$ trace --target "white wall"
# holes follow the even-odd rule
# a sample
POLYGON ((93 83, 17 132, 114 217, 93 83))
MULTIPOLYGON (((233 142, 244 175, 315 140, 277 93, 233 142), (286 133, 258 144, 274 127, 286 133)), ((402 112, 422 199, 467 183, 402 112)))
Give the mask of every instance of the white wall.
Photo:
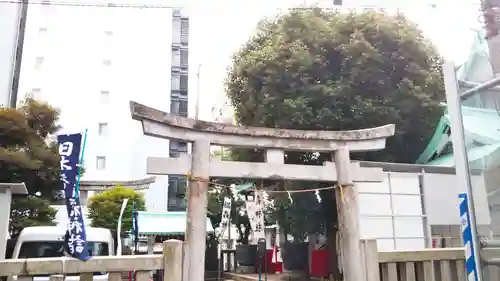
POLYGON ((378 248, 382 251, 418 249, 426 247, 426 232, 427 226, 423 214, 418 174, 410 173, 387 173, 384 181, 380 183, 358 183, 360 222, 360 231, 361 237, 366 239, 373 238, 377 239, 378 248))
MULTIPOLYGON (((456 179, 456 176, 452 174, 440 174, 426 173, 423 178, 424 180, 423 184, 425 197, 425 205, 430 225, 461 225, 458 216, 458 202, 459 204, 458 194, 466 191, 465 185, 459 184, 456 179)), ((477 225, 490 225, 491 222, 483 175, 472 175, 471 177, 473 188, 473 192, 476 211, 477 221, 477 225)))
MULTIPOLYGON (((382 183, 358 183, 360 218, 360 231, 363 238, 376 238, 380 250, 407 250, 428 247, 430 240, 430 226, 460 226, 458 203, 459 205, 458 194, 465 191, 465 188, 461 187, 455 182, 456 178, 454 174, 385 172, 387 177, 382 183), (422 206, 422 190, 424 201, 422 206)), ((490 216, 483 175, 472 175, 476 213, 478 217, 477 223, 484 229, 491 225, 490 216)))
MULTIPOLYGON (((30 5, 28 16, 20 85, 20 99, 35 88, 41 89, 37 97, 61 109, 61 123, 64 132, 71 133, 89 130, 84 162, 86 170, 84 180, 131 180, 145 177, 146 156, 157 156, 164 157, 168 155, 168 141, 143 136, 140 123, 131 119, 129 105, 131 100, 168 112, 170 108, 170 94, 172 23, 172 9, 107 8, 30 5), (106 156, 106 168, 101 171, 96 168, 96 156, 106 156), (108 123, 107 136, 100 136, 97 129, 100 122, 108 123), (101 91, 109 91, 109 98, 106 102, 101 96, 101 91), (37 58, 43 58, 43 63, 37 67, 37 58), (106 66, 103 60, 110 60, 111 64, 106 66)), ((166 204, 161 200, 166 199, 166 178, 157 177, 157 182, 151 185, 146 197, 151 209, 166 210, 166 204), (160 201, 156 204, 155 199, 160 201)))
POLYGON ((18 5, 10 3, 0 3, 0 77, 0 105, 8 105, 9 98, 12 80, 12 73, 14 65, 14 62, 16 47, 18 26, 19 22, 18 23, 21 5, 19 3, 18 5))

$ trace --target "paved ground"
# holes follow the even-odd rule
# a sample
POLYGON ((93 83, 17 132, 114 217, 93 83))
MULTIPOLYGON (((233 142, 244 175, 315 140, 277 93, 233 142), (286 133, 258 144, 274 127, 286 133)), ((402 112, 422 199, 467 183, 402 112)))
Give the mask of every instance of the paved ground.
POLYGON ((259 274, 248 274, 228 273, 227 271, 224 275, 224 280, 241 281, 278 281, 309 281, 311 280, 318 281, 322 279, 318 278, 308 278, 304 276, 299 276, 295 274, 289 274, 285 273, 283 274, 268 274, 267 277, 263 274, 259 280, 259 274))

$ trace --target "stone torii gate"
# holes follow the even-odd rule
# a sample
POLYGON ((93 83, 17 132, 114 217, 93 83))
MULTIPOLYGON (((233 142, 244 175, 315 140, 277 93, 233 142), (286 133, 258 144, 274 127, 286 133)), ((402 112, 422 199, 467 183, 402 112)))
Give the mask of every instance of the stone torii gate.
POLYGON ((361 168, 357 162, 351 163, 349 151, 369 151, 385 149, 386 138, 394 134, 394 124, 375 128, 347 131, 308 131, 250 127, 241 127, 196 120, 172 115, 131 101, 130 106, 132 118, 141 121, 144 135, 167 139, 192 142, 192 154, 174 158, 166 158, 148 157, 147 162, 147 173, 152 175, 189 174, 198 180, 190 181, 188 189, 186 243, 187 249, 184 261, 184 281, 204 281, 204 266, 206 239, 205 225, 207 206, 208 178, 213 177, 296 180, 335 182, 344 187, 336 189, 340 233, 344 280, 349 281, 366 281, 366 273, 363 266, 359 232, 359 218, 357 202, 357 193, 353 182, 382 182, 383 172, 381 168, 361 168), (229 147, 261 148, 266 150, 266 163, 254 163, 223 161, 209 157, 211 144, 229 147), (332 152, 332 161, 320 166, 292 165, 284 164, 284 150, 326 152, 332 152))

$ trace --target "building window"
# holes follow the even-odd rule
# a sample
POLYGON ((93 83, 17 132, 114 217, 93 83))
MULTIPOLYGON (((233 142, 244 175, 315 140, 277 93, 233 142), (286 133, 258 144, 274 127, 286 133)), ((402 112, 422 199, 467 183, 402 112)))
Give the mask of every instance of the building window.
POLYGON ((170 113, 176 115, 180 114, 179 113, 179 100, 175 99, 177 100, 171 99, 170 108, 170 113))
POLYGON ((179 115, 183 117, 187 117, 188 115, 188 101, 186 100, 180 100, 179 105, 179 115))
POLYGON ((363 7, 362 8, 363 12, 373 12, 377 10, 377 6, 368 5, 363 7))
POLYGON ((189 53, 187 49, 184 49, 180 50, 180 67, 183 69, 187 69, 189 64, 189 53))
POLYGON ((167 207, 168 211, 186 211, 186 189, 187 181, 183 177, 175 176, 169 176, 168 181, 168 205, 167 207))
POLYGON ((180 18, 173 18, 172 25, 172 44, 176 45, 180 45, 181 41, 181 22, 180 18))
POLYGON ((170 113, 176 115, 182 116, 183 117, 187 117, 188 115, 188 100, 184 98, 172 97, 171 100, 170 113))
POLYGON ((102 62, 103 66, 106 66, 107 67, 111 66, 112 62, 110 59, 104 59, 102 62))
POLYGON ((181 154, 186 154, 188 151, 187 147, 188 147, 186 142, 170 141, 169 152, 170 157, 172 158, 176 158, 180 157, 181 154))
POLYGON ((180 67, 181 65, 181 50, 179 49, 173 49, 172 52, 172 67, 180 67))
POLYGON ((171 80, 171 90, 174 91, 179 91, 180 89, 181 78, 177 75, 172 75, 171 80))
POLYGON ((100 102, 103 103, 108 103, 109 99, 109 91, 105 90, 101 90, 100 93, 100 102))
POLYGON ((108 123, 102 122, 104 123, 99 123, 98 126, 98 132, 99 136, 107 136, 108 128, 108 123))
POLYGON ((37 70, 40 70, 42 68, 44 61, 44 57, 36 57, 35 60, 35 64, 34 68, 37 70))
POLYGON ((102 170, 106 169, 106 157, 104 156, 97 156, 96 159, 96 169, 98 170, 102 170))
POLYGON ((31 92, 32 98, 35 99, 40 99, 41 97, 41 89, 39 88, 33 88, 31 92))
POLYGON ((188 89, 188 75, 181 75, 180 78, 180 83, 179 87, 180 91, 186 91, 187 93, 188 89))
POLYGON ((182 153, 186 153, 188 152, 187 147, 188 149, 187 142, 179 142, 178 145, 178 151, 182 153))
POLYGON ((39 36, 41 37, 45 35, 47 33, 48 29, 47 27, 39 27, 38 32, 39 36))
POLYGON ((180 40, 183 45, 187 45, 188 44, 189 30, 189 19, 187 18, 183 18, 181 19, 180 36, 180 40))

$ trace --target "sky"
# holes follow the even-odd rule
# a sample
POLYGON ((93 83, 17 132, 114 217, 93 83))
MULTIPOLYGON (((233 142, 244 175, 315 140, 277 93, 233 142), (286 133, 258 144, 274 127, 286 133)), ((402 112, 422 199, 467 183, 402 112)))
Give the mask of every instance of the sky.
MULTIPOLYGON (((200 93, 200 119, 212 120, 211 106, 221 104, 225 101, 224 94, 223 82, 226 75, 226 70, 231 61, 231 55, 239 49, 253 33, 258 22, 268 16, 272 16, 289 8, 304 4, 304 0, 213 0, 209 1, 195 0, 188 0, 186 5, 190 19, 190 70, 193 74, 190 78, 190 116, 195 111, 197 87, 200 93), (201 65, 198 79, 196 74, 198 65, 201 65)), ((473 29, 480 29, 479 14, 479 0, 425 0, 421 1, 401 0, 344 0, 345 4, 350 6, 375 4, 384 7, 393 8, 398 7, 412 20, 416 22, 445 58, 454 61, 458 64, 462 63, 467 57, 474 35, 473 29)), ((306 5, 315 4, 313 0, 307 0, 306 5)), ((334 0, 319 0, 320 2, 334 0)))

